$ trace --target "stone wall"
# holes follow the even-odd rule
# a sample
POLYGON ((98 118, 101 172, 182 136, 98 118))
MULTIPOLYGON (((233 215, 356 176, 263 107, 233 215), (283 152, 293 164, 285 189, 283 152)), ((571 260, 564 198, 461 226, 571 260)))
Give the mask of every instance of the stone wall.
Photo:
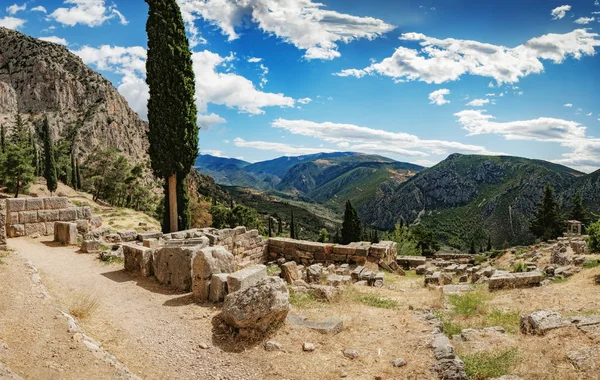
POLYGON ((7 249, 6 242, 6 213, 5 202, 4 200, 0 200, 0 250, 5 250, 7 249))
POLYGON ((76 223, 78 230, 83 233, 88 232, 89 228, 89 222, 93 216, 90 207, 75 207, 69 204, 67 197, 49 197, 47 198, 12 198, 6 200, 6 225, 5 229, 8 237, 13 237, 26 236, 35 234, 44 235, 54 235, 54 224, 59 221, 76 223))
POLYGON ((391 241, 381 241, 380 243, 372 244, 368 242, 358 242, 345 245, 312 242, 308 241, 296 240, 288 238, 270 238, 268 244, 268 258, 271 260, 282 258, 306 265, 317 263, 346 263, 359 265, 363 265, 367 262, 378 263, 382 260, 386 261, 394 261, 396 257, 396 243, 391 241))

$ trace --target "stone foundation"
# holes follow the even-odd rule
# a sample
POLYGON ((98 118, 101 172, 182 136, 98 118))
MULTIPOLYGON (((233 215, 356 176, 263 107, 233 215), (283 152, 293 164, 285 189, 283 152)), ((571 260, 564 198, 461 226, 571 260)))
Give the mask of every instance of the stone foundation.
MULTIPOLYGON (((56 222, 71 222, 76 224, 80 233, 87 233, 89 229, 89 222, 92 218, 92 213, 90 207, 75 207, 69 204, 67 197, 49 197, 47 198, 11 198, 6 200, 6 221, 5 230, 9 237, 13 237, 26 236, 35 234, 44 235, 54 235, 54 226, 56 222)), ((3 225, 0 220, 0 227, 3 225)))
POLYGON ((7 237, 6 232, 6 213, 5 202, 4 200, 0 200, 0 250, 6 250, 7 248, 6 241, 7 237))

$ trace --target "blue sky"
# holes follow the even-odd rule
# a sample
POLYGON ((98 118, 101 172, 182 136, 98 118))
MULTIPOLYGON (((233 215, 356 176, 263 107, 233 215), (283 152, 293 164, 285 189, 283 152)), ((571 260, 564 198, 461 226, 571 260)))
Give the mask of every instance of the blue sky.
MULTIPOLYGON (((549 160, 588 172, 600 168, 600 12, 600 4, 594 0, 487 1, 419 1, 289 0, 179 0, 193 51, 202 152, 254 161, 321 151, 355 151, 377 154, 429 166, 456 152, 478 154, 506 154, 549 160)), ((142 0, 48 0, 4 1, 0 11, 0 25, 64 45, 112 81, 134 110, 145 119, 147 94, 144 76, 147 6, 142 0)))

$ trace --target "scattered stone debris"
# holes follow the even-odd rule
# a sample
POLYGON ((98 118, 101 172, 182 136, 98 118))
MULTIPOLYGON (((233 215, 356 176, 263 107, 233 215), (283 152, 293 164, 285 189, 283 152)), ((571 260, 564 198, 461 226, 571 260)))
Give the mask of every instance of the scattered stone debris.
POLYGON ((286 322, 290 325, 294 327, 305 328, 309 329, 314 330, 323 334, 329 334, 334 335, 340 333, 343 329, 343 321, 340 319, 331 317, 325 319, 321 321, 317 321, 309 320, 308 318, 301 315, 293 314, 289 314, 286 319, 286 322))
POLYGON ((303 343, 303 347, 302 345, 303 351, 307 352, 311 352, 315 351, 315 347, 314 344, 310 343, 303 343))
POLYGON ((346 349, 343 351, 343 355, 347 358, 351 359, 355 359, 359 357, 359 353, 357 350, 353 349, 346 349))
POLYGON ((403 358, 395 358, 397 359, 393 359, 392 362, 393 367, 402 367, 406 365, 407 363, 405 359, 403 358))
POLYGON ((284 348, 282 344, 276 341, 275 341, 270 340, 265 343, 264 347, 266 351, 270 351, 270 352, 274 351, 278 351, 285 352, 284 348))

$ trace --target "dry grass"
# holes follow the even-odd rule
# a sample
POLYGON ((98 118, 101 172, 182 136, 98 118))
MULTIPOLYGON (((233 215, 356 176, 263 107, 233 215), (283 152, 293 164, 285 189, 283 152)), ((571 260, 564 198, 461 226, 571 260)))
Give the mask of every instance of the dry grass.
POLYGON ((80 293, 76 295, 69 308, 69 313, 73 316, 79 319, 84 319, 94 314, 98 308, 100 304, 100 296, 96 293, 80 293))

